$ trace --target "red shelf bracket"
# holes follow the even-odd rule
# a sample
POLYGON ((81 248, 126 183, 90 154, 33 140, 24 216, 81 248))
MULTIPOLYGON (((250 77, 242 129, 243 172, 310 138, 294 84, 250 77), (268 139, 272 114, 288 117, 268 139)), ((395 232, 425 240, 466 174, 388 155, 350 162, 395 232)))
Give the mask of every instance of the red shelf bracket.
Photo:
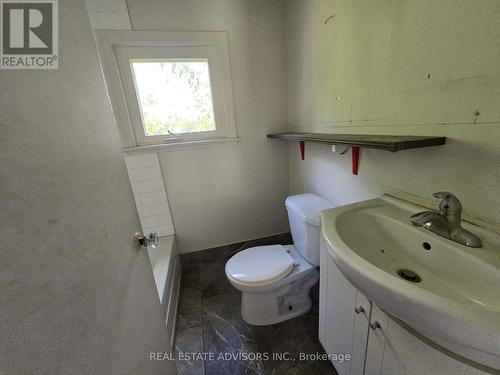
POLYGON ((360 148, 358 147, 352 147, 352 171, 353 175, 358 175, 359 161, 359 154, 360 148))
POLYGON ((301 156, 301 160, 305 160, 305 142, 303 141, 299 141, 300 150, 301 156))

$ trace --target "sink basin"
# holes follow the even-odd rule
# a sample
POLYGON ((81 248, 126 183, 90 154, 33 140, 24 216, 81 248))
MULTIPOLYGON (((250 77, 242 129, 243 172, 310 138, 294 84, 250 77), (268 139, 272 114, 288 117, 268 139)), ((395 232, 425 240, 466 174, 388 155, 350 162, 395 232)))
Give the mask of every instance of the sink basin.
POLYGON ((469 248, 439 236, 425 229, 411 225, 408 218, 413 214, 426 209, 388 196, 327 210, 322 213, 322 232, 334 261, 347 279, 370 299, 387 312, 444 348, 477 363, 500 370, 500 235, 476 226, 463 223, 463 227, 483 239, 483 248, 469 248))

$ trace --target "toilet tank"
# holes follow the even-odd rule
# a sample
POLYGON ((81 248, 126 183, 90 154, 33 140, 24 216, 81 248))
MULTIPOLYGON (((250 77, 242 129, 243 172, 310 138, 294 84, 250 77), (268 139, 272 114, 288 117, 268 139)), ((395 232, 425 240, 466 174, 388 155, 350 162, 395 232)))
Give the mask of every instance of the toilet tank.
POLYGON ((323 198, 314 194, 308 193, 290 196, 286 199, 285 204, 287 210, 291 232, 295 247, 308 262, 319 267, 320 253, 320 237, 321 229, 320 212, 327 209, 334 207, 332 204, 323 198))

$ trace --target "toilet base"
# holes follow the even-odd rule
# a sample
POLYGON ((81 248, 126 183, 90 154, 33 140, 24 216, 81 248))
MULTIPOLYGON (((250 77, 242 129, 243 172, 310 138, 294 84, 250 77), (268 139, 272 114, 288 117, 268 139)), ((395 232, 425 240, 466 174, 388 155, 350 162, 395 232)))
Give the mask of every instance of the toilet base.
POLYGON ((310 310, 312 303, 310 296, 310 289, 319 281, 319 274, 316 268, 313 271, 308 273, 305 277, 283 285, 275 290, 264 293, 258 293, 242 292, 241 309, 242 319, 249 324, 254 325, 268 325, 278 323, 296 317, 305 313, 310 310))

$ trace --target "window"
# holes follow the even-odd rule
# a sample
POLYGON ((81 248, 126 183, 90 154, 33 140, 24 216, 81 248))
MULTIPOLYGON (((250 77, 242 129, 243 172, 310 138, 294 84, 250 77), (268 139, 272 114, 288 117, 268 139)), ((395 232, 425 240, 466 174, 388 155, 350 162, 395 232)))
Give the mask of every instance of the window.
POLYGON ((151 145, 190 143, 198 141, 220 141, 226 139, 237 139, 235 125, 227 40, 225 33, 221 32, 194 33, 148 32, 133 31, 116 33, 111 31, 98 32, 100 40, 100 49, 104 62, 103 67, 118 127, 126 148, 151 145))

